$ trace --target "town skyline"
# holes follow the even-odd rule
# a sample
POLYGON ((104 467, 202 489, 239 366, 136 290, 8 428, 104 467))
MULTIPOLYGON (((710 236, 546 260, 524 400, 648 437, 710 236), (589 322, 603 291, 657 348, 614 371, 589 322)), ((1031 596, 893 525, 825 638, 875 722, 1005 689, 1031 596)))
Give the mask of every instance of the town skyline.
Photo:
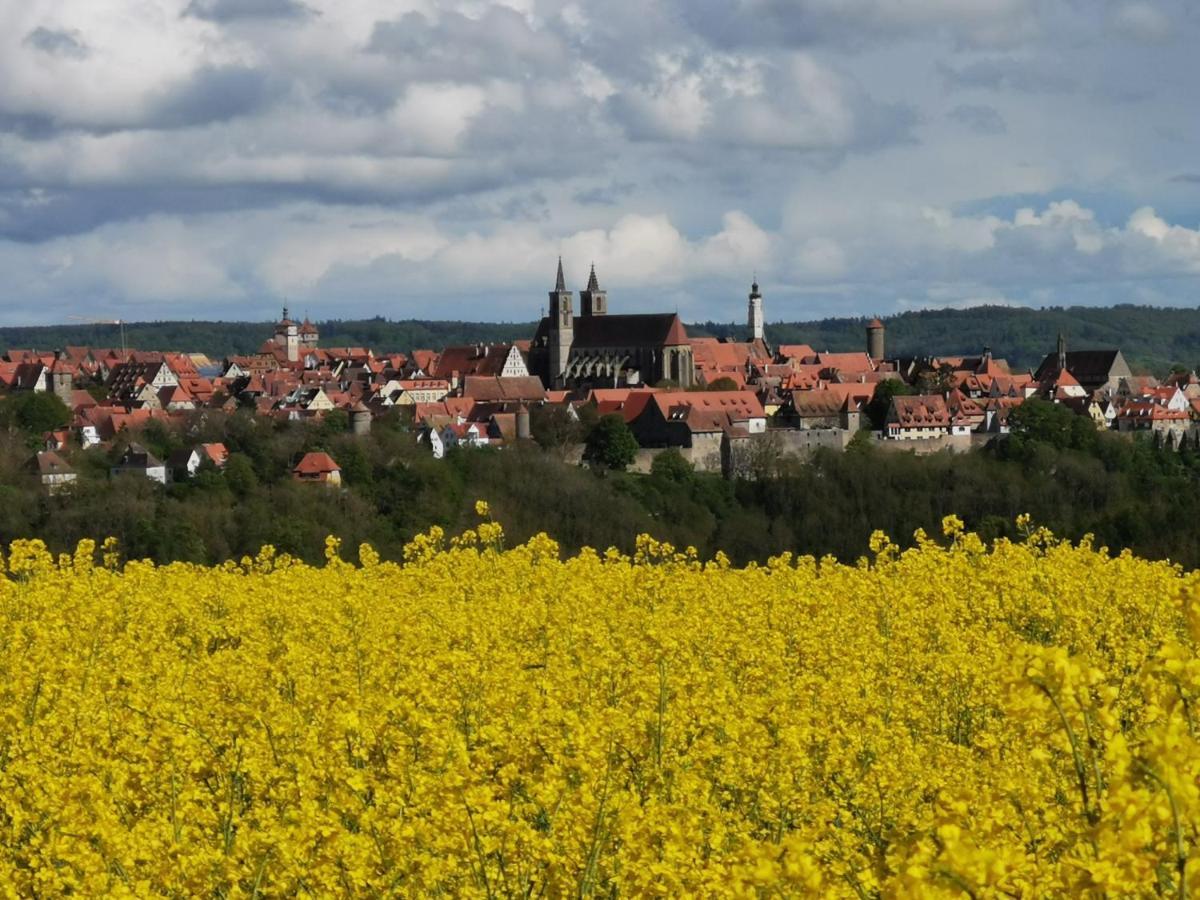
POLYGON ((757 272, 781 321, 979 305, 1194 305, 1200 268, 1200 130, 1190 99, 1200 12, 1181 0, 1076 4, 1005 0, 769 4, 749 1, 737 7, 667 0, 355 3, 305 0, 168 0, 146 16, 132 0, 35 0, 0 12, 0 325, 48 323, 76 315, 133 320, 269 318, 282 302, 335 316, 426 317, 431 306, 463 320, 528 321, 538 315, 548 257, 562 252, 570 283, 582 284, 594 260, 616 298, 630 308, 675 309, 688 321, 720 319, 757 272))

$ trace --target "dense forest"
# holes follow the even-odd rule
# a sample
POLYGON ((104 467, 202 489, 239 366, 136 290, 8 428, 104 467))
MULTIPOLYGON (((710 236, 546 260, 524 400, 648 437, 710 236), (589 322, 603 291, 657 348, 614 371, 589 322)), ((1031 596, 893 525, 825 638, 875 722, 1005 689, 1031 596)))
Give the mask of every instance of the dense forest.
MULTIPOLYGON (((962 310, 929 310, 908 312, 886 319, 888 355, 958 354, 979 352, 985 345, 1019 369, 1035 367, 1052 348, 1059 331, 1066 335, 1070 349, 1121 348, 1133 369, 1162 375, 1174 365, 1200 366, 1200 318, 1194 308, 1160 308, 1124 305, 1106 308, 1081 307, 1033 309, 985 306, 962 310)), ((533 336, 534 323, 501 323, 373 320, 329 320, 318 323, 323 346, 367 346, 378 352, 399 352, 479 341, 506 341, 533 336)), ((253 352, 272 331, 271 323, 190 322, 129 323, 124 327, 128 346, 140 349, 173 349, 205 353, 215 358, 253 352)), ((116 325, 85 325, 38 327, 0 327, 0 349, 10 347, 50 349, 67 345, 118 346, 121 338, 116 325)), ((808 322, 768 324, 767 338, 775 343, 808 343, 817 350, 842 351, 860 349, 863 345, 863 318, 842 318, 808 322)), ((744 325, 706 322, 688 325, 691 334, 744 337, 744 325)))
MULTIPOLYGON (((29 465, 46 412, 14 407, 14 398, 0 403, 0 544, 31 535, 43 538, 57 551, 69 550, 80 538, 114 535, 131 557, 211 562, 254 554, 264 543, 308 560, 320 561, 326 534, 338 534, 349 548, 370 541, 386 558, 399 559, 406 540, 436 524, 453 534, 475 523, 474 500, 485 499, 513 542, 546 530, 569 551, 584 546, 630 550, 639 531, 712 555, 721 550, 738 564, 786 551, 851 560, 866 552, 870 534, 877 527, 906 543, 918 527, 936 535, 941 517, 954 512, 986 536, 1016 536, 1014 520, 1021 513, 1073 540, 1092 532, 1100 544, 1200 567, 1200 456, 1158 449, 1148 442, 1094 431, 1085 419, 1033 400, 1014 413, 1017 433, 981 452, 920 456, 878 448, 863 432, 846 453, 819 453, 809 461, 761 457, 744 481, 695 472, 678 452, 660 454, 648 476, 566 462, 565 446, 590 435, 565 433, 563 422, 535 421, 536 444, 451 451, 445 460, 434 460, 398 413, 380 420, 365 439, 347 433, 344 413, 330 414, 321 425, 276 423, 249 414, 198 414, 179 432, 152 423, 137 438, 159 456, 200 441, 224 441, 233 453, 224 471, 203 467, 195 477, 165 487, 131 476, 109 480, 108 469, 123 448, 78 450, 68 455, 81 477, 71 492, 47 497, 29 465), (288 473, 301 452, 325 448, 343 468, 342 489, 295 483, 288 473)), ((594 436, 606 423, 585 418, 594 436)))

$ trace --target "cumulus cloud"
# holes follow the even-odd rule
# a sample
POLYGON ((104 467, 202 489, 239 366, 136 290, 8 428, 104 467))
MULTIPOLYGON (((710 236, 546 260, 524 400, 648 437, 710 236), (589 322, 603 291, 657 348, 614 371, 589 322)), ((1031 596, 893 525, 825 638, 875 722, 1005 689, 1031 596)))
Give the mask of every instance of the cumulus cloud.
POLYGON ((903 138, 913 119, 904 106, 876 103, 850 78, 804 53, 791 53, 777 60, 743 56, 709 55, 697 60, 665 53, 655 57, 655 72, 649 80, 619 88, 609 99, 610 105, 633 139, 714 143, 800 150, 840 150, 903 138))
POLYGON ((53 56, 61 56, 76 59, 85 59, 90 52, 78 32, 62 29, 53 29, 40 26, 28 33, 23 41, 25 45, 44 52, 53 56))
POLYGON ((1060 289, 1067 285, 1084 283, 1101 286, 1110 280, 1129 279, 1152 273, 1161 278, 1200 274, 1200 231, 1166 221, 1148 207, 1135 211, 1123 225, 1103 225, 1094 211, 1071 199, 1049 202, 1044 208, 1021 207, 1009 217, 990 215, 956 215, 950 210, 926 208, 905 223, 908 230, 903 266, 910 271, 924 271, 931 281, 983 283, 1005 292, 1039 286, 1060 289))
POLYGON ((526 17, 509 6, 490 6, 473 18, 452 9, 433 15, 411 10, 395 20, 376 22, 367 45, 367 50, 392 58, 403 71, 428 79, 461 79, 471 77, 501 77, 521 79, 559 73, 569 66, 569 51, 564 40, 552 31, 536 29, 526 17))
POLYGON ((426 296, 453 291, 496 291, 499 304, 490 311, 495 315, 531 316, 550 285, 557 252, 564 256, 572 283, 581 287, 591 263, 597 264, 607 286, 629 293, 628 311, 636 311, 647 287, 677 288, 697 277, 742 280, 770 263, 774 239, 743 212, 729 210, 713 233, 688 238, 665 214, 626 214, 609 227, 558 233, 544 225, 508 222, 487 231, 454 232, 435 225, 418 215, 304 204, 251 214, 217 213, 180 218, 157 215, 40 243, 31 255, 15 243, 0 241, 0 266, 24 257, 27 279, 18 286, 61 317, 70 309, 74 293, 86 294, 105 311, 128 318, 162 304, 181 305, 202 302, 205 308, 236 310, 249 299, 267 310, 284 298, 307 303, 329 315, 369 315, 385 297, 390 302, 389 315, 420 316, 427 308, 422 300, 394 300, 397 282, 426 296))
POLYGON ((303 19, 313 14, 313 10, 297 0, 190 0, 183 14, 220 23, 251 19, 303 19))
POLYGON ((1031 0, 362 0, 28 0, 0 7, 0 258, 4 315, 51 319, 86 296, 163 316, 270 309, 282 295, 307 298, 315 310, 421 314, 430 295, 459 300, 462 317, 532 316, 546 289, 546 260, 562 249, 579 277, 593 258, 631 304, 668 303, 701 317, 739 315, 746 280, 757 269, 779 315, 885 311, 903 302, 967 302, 980 297, 1047 303, 1044 292, 1090 291, 1089 303, 1150 296, 1183 303, 1195 294, 1195 226, 1200 217, 1191 150, 1200 138, 1188 85, 1196 82, 1197 19, 1181 0, 1115 0, 1107 4, 1046 4, 1031 0))
POLYGON ((1030 0, 792 0, 734 0, 678 0, 681 14, 716 42, 749 41, 768 43, 811 44, 826 41, 855 44, 934 30, 945 32, 957 42, 982 46, 1006 45, 1038 32, 1037 6, 1030 0))

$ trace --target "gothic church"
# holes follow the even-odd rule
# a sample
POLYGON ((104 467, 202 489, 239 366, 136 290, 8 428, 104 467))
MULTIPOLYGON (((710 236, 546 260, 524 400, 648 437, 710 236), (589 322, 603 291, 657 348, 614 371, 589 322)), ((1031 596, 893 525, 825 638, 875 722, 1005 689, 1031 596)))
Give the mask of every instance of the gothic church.
POLYGON ((670 381, 684 389, 691 388, 695 375, 693 350, 682 322, 676 313, 607 315, 607 293, 601 289, 593 265, 586 289, 580 294, 581 306, 579 316, 574 316, 573 292, 566 290, 561 258, 558 265, 555 289, 549 293, 549 314, 541 319, 529 349, 529 367, 550 389, 629 386, 670 381))

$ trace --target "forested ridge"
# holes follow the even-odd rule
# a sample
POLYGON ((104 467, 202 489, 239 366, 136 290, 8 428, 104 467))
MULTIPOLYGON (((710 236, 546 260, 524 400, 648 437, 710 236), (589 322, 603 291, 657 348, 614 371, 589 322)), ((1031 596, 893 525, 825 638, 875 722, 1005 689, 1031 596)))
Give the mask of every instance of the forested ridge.
MULTIPOLYGON (((961 310, 927 310, 908 312, 886 318, 888 355, 950 355, 976 353, 986 346, 1018 369, 1035 367, 1053 347, 1058 333, 1065 334, 1071 349, 1121 348, 1133 369, 1162 375, 1174 365, 1200 367, 1200 319, 1195 308, 1164 308, 1124 305, 1112 307, 1054 307, 1039 309, 987 306, 961 310)), ((531 337, 536 324, 450 321, 390 320, 378 317, 358 320, 331 319, 318 322, 322 346, 365 346, 377 352, 400 352, 480 341, 500 342, 531 337)), ((204 353, 215 358, 253 352, 272 332, 272 322, 169 321, 126 324, 124 333, 128 346, 139 349, 170 349, 204 353)), ((859 350, 864 345, 862 316, 767 325, 767 338, 774 343, 808 343, 817 351, 859 350)), ((84 324, 29 327, 0 327, 0 347, 51 349, 67 345, 120 346, 117 326, 84 324)), ((745 337, 743 324, 704 322, 688 324, 690 334, 745 337)))

